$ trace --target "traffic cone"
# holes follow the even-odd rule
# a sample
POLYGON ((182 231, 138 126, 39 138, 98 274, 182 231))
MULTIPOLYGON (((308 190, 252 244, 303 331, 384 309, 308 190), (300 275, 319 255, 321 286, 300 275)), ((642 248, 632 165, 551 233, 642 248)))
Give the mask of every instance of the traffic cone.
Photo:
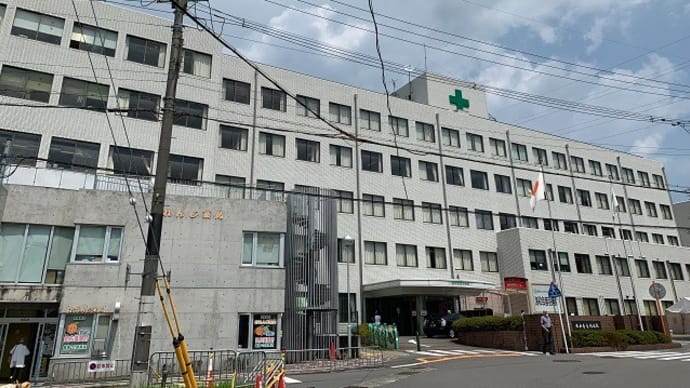
POLYGON ((286 388, 285 378, 284 373, 281 373, 279 379, 278 384, 278 388, 286 388))
POLYGON ((260 374, 258 374, 255 381, 255 388, 262 388, 262 375, 260 374))

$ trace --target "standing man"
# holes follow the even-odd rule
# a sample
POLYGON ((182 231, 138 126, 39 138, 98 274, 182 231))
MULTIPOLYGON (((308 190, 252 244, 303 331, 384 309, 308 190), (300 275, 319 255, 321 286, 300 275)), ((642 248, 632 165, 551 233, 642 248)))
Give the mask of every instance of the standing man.
POLYGON ((543 354, 547 355, 547 351, 553 355, 554 353, 553 344, 552 327, 552 323, 551 319, 548 314, 547 311, 543 311, 543 315, 541 316, 540 320, 542 331, 543 343, 542 348, 543 354))
POLYGON ((25 363, 25 359, 30 353, 29 349, 24 345, 24 338, 21 338, 18 344, 15 345, 10 351, 11 358, 10 361, 11 375, 10 380, 13 382, 22 383, 24 380, 24 371, 26 367, 25 363))

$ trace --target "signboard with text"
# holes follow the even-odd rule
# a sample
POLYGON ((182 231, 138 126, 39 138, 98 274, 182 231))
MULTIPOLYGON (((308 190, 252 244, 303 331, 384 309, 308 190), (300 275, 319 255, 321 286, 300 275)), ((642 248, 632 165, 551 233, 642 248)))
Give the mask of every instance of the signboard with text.
POLYGON ((545 311, 552 313, 557 313, 557 308, 558 298, 553 298, 549 297, 549 292, 550 284, 531 284, 532 296, 532 303, 534 307, 533 311, 539 313, 545 311))
POLYGON ((106 372, 110 372, 115 371, 115 361, 111 360, 92 360, 88 362, 88 366, 87 370, 89 373, 106 372))
POLYGON ((575 330, 602 330, 601 322, 599 321, 571 321, 572 328, 575 330))
POLYGON ((62 337, 61 354, 79 354, 88 352, 92 333, 92 328, 93 318, 91 315, 71 314, 66 316, 64 330, 62 337))
POLYGON ((277 349, 277 331, 278 317, 274 314, 263 314, 259 315, 254 315, 253 326, 253 349, 277 349))

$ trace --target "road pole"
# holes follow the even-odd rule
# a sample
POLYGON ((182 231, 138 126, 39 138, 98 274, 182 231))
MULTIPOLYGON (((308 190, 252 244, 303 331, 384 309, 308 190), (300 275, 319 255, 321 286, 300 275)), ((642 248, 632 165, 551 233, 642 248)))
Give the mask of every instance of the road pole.
MULTIPOLYGON (((346 283, 347 305, 347 337, 348 355, 351 359, 352 355, 352 339, 351 316, 351 312, 350 289, 350 266, 349 255, 346 261, 346 283)), ((350 235, 346 235, 344 239, 348 244, 352 243, 353 253, 354 255, 354 239, 350 235)))
POLYGON ((174 9, 174 23, 172 27, 172 36, 171 49, 164 102, 155 178, 153 192, 146 244, 146 251, 143 270, 139 304, 132 356, 132 375, 130 381, 130 386, 134 387, 142 384, 146 377, 148 366, 152 325, 153 321, 144 319, 145 315, 151 316, 155 295, 155 289, 160 261, 160 247, 168 172, 177 85, 181 64, 183 49, 183 39, 184 17, 188 0, 177 0, 171 3, 174 9))
POLYGON ((5 144, 2 154, 0 154, 0 187, 2 187, 4 179, 6 178, 5 174, 6 168, 10 163, 8 160, 11 148, 12 141, 8 139, 5 144))

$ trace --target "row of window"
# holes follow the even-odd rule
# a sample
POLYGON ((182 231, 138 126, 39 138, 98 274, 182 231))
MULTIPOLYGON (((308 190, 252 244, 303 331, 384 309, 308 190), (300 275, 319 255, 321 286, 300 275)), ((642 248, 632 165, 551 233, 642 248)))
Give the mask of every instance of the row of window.
MULTIPOLYGON (((0 78, 0 89, 6 94, 48 103, 53 76, 50 74, 10 67, 4 85, 0 78)), ((65 19, 23 10, 18 8, 11 34, 52 43, 60 44, 65 19)), ((60 99, 60 104, 98 109, 105 109, 107 105, 108 86, 84 81, 67 78, 60 99)), ((75 22, 70 47, 114 57, 117 41, 117 32, 75 22)), ((158 120, 160 96, 143 92, 121 89, 118 93, 118 107, 127 111, 128 116, 151 120, 158 120)), ((127 60, 163 68, 165 60, 166 44, 129 35, 126 36, 127 60)), ((176 103, 176 124, 202 129, 206 126, 208 105, 178 99, 176 103)), ((211 55, 185 49, 183 63, 183 72, 210 78, 211 55)), ((648 173, 623 167, 620 175, 617 165, 605 164, 606 172, 613 180, 621 180, 625 183, 651 187, 652 182, 648 173)), ((251 83, 224 78, 223 85, 225 100, 246 104, 250 103, 251 83)), ((532 147, 533 159, 540 164, 562 170, 569 170, 566 154, 552 151, 550 163, 548 153, 544 148, 532 147)), ((287 95, 282 91, 262 86, 261 92, 262 108, 285 111, 287 95)), ((314 117, 320 114, 320 100, 312 97, 297 95, 296 112, 299 116, 314 117)), ((329 120, 349 126, 352 121, 351 106, 329 102, 329 120)), ((381 118, 378 112, 360 109, 360 128, 375 131, 381 131, 381 118)), ((416 121, 415 128, 417 140, 434 143, 436 136, 433 124, 416 121)), ((397 136, 409 136, 408 119, 389 115, 388 123, 397 136)), ((458 130, 442 127, 441 136, 444 145, 460 148, 461 136, 458 130)), ((511 158, 516 161, 529 162, 528 146, 519 143, 510 144, 511 158)), ((468 151, 485 152, 483 136, 467 132, 466 137, 468 151)), ((489 138, 489 148, 493 156, 508 157, 505 140, 489 138)), ((571 170, 578 173, 586 173, 585 160, 581 157, 570 155, 571 170)), ((588 160, 589 171, 596 176, 604 176, 601 162, 588 160)), ((663 175, 653 174, 654 187, 665 188, 663 175)), ((315 161, 311 155, 308 160, 315 161)))
MULTIPOLYGON (((636 259, 621 257, 611 257, 607 255, 596 255, 595 258, 597 269, 597 273, 601 275, 615 275, 627 277, 631 277, 631 270, 629 266, 629 260, 634 260, 634 264, 637 271, 637 278, 651 278, 650 268, 647 260, 643 258, 636 259)), ((681 263, 677 263, 666 261, 654 260, 651 265, 654 270, 654 279, 668 279, 670 274, 670 280, 685 280, 681 263)), ((549 271, 549 266, 547 256, 554 253, 541 250, 529 249, 530 266, 531 270, 540 271, 549 271)), ((593 274, 593 269, 590 255, 586 254, 574 253, 575 269, 577 273, 589 274, 593 274)), ((571 266, 569 255, 567 252, 558 252, 557 258, 552 256, 552 263, 555 271, 566 272, 574 272, 571 266)), ((690 264, 685 265, 688 275, 688 280, 690 280, 690 264)))
MULTIPOLYGON (((364 264, 385 266, 389 265, 388 256, 388 243, 376 241, 364 241, 364 252, 363 256, 364 264)), ((395 243, 395 261, 397 267, 420 267, 418 260, 418 246, 411 244, 395 243)), ((424 251, 426 261, 423 267, 435 269, 447 269, 446 249, 441 247, 435 247, 425 246, 424 251)), ((471 250, 453 249, 452 262, 455 269, 474 271, 474 262, 471 250)), ((355 263, 355 254, 354 241, 350 240, 338 239, 338 263, 355 263)), ((496 252, 479 251, 479 258, 480 267, 482 272, 498 272, 498 262, 496 252)))

